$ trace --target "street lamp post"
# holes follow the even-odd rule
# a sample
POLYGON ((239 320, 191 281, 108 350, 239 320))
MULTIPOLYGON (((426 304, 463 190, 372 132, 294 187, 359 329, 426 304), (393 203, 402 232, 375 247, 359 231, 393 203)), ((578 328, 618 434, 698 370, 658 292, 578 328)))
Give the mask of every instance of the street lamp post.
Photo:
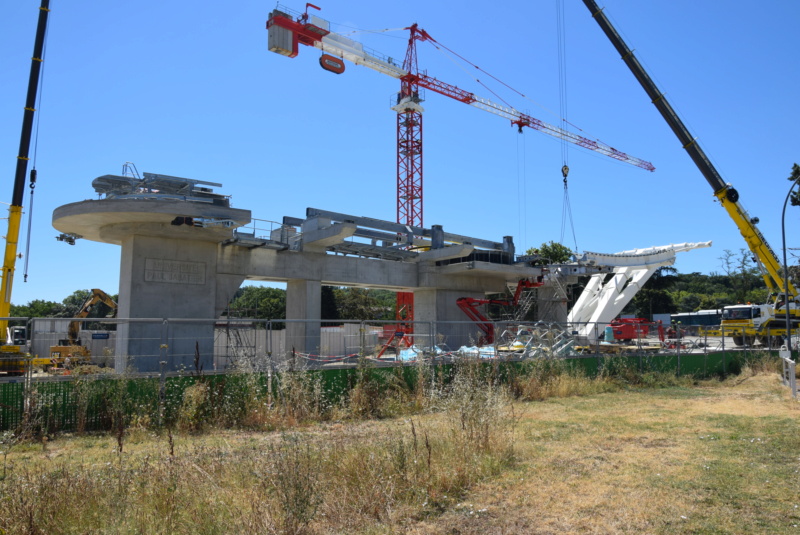
MULTIPOLYGON (((787 205, 793 191, 800 181, 799 176, 792 184, 784 202, 782 213, 782 238, 783 260, 784 282, 784 295, 785 317, 786 339, 786 347, 791 358, 791 323, 789 305, 789 292, 788 288, 789 282, 789 275, 787 259, 787 254, 785 228, 785 214, 787 205)), ((798 296, 792 296, 796 298, 798 296)))

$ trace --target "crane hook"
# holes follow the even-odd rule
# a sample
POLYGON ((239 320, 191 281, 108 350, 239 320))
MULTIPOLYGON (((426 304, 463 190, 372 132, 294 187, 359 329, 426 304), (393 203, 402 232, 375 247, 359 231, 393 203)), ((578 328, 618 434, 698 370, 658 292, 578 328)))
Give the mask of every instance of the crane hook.
POLYGON ((565 182, 567 181, 567 177, 569 172, 569 167, 566 165, 564 165, 561 170, 565 182))

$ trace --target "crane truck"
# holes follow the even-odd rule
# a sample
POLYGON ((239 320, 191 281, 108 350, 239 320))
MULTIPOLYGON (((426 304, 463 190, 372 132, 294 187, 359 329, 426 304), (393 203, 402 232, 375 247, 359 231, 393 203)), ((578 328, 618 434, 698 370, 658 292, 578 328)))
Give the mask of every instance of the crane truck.
POLYGON ((725 182, 683 122, 636 58, 633 52, 627 45, 594 0, 584 0, 585 5, 658 110, 713 190, 713 194, 737 226, 754 257, 766 285, 774 300, 764 304, 733 305, 724 307, 720 326, 722 333, 733 338, 735 345, 751 345, 757 341, 764 345, 770 342, 777 346, 785 335, 787 322, 792 330, 800 326, 800 305, 797 292, 791 281, 786 279, 781 263, 773 250, 757 227, 758 219, 750 216, 739 201, 739 193, 731 184, 725 182))
MULTIPOLYGON (((0 336, 0 370, 8 375, 20 375, 32 365, 36 366, 46 363, 50 359, 38 359, 35 363, 26 350, 27 336, 23 327, 9 327, 9 319, 11 304, 11 297, 22 213, 22 207, 25 188, 29 150, 44 46, 44 41, 49 10, 49 0, 42 0, 40 8, 25 107, 11 203, 9 208, 8 229, 5 238, 5 247, 0 284, 0 333, 8 333, 4 341, 0 336)), ((31 189, 35 188, 36 172, 33 168, 30 178, 31 189)))

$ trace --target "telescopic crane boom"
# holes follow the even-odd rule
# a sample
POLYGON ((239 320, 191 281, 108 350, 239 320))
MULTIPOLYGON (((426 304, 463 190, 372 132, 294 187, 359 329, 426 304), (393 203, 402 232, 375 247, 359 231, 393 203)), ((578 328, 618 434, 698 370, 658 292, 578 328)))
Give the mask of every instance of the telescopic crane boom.
MULTIPOLYGON (((10 314, 11 298, 22 214, 22 209, 33 124, 43 53, 47 22, 49 11, 49 0, 42 0, 40 8, 23 118, 12 197, 9 209, 8 225, 0 284, 0 318, 8 318, 10 314)), ((4 347, 0 348, 1 359, 0 368, 9 373, 22 373, 22 361, 17 359, 24 354, 19 344, 25 342, 9 332, 7 319, 0 319, 0 333, 9 333, 6 339, 0 335, 0 344, 5 341, 4 347)), ((35 185, 36 171, 32 169, 30 178, 31 188, 35 185)))
POLYGON ((785 303, 790 303, 789 312, 794 319, 799 318, 796 300, 798 294, 790 280, 785 280, 782 266, 780 261, 756 225, 759 219, 750 216, 739 201, 739 193, 730 183, 726 183, 665 97, 641 65, 634 54, 613 26, 603 11, 594 0, 583 0, 595 20, 606 35, 674 133, 701 173, 712 188, 714 195, 737 226, 749 248, 756 258, 766 285, 776 297, 775 307, 767 306, 760 310, 758 319, 750 317, 751 322, 749 326, 756 328, 756 332, 738 331, 742 334, 734 335, 734 339, 749 336, 753 334, 764 335, 765 329, 772 330, 777 325, 772 321, 777 313, 785 319, 786 309, 785 303), (784 296, 784 288, 788 289, 789 296, 784 296))

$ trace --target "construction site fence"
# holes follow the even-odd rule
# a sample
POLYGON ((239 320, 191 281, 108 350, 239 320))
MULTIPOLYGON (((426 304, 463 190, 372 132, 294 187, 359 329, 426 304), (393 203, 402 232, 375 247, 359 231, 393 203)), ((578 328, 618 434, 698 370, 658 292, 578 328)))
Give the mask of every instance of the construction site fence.
POLYGON ((365 372, 393 385, 404 382, 413 389, 422 369, 433 370, 425 376, 446 379, 461 362, 477 362, 506 378, 544 364, 558 366, 589 376, 656 372, 703 377, 736 373, 750 360, 759 358, 766 352, 778 352, 768 340, 765 345, 738 346, 724 337, 689 337, 685 332, 662 340, 655 331, 641 332, 634 338, 605 343, 606 325, 590 325, 599 334, 591 344, 579 334, 587 332, 587 325, 491 322, 492 344, 486 343, 487 332, 471 322, 301 322, 289 320, 188 320, 184 319, 134 320, 82 320, 81 341, 88 343, 92 353, 87 362, 65 366, 63 362, 41 365, 51 344, 63 338, 56 319, 29 320, 30 354, 23 375, 3 374, 0 378, 0 431, 11 432, 33 421, 47 431, 83 431, 112 429, 119 421, 160 424, 174 420, 182 409, 186 389, 200 381, 208 383, 211 410, 230 414, 246 410, 252 400, 279 396, 286 378, 313 377, 330 403, 340 402, 365 372), (151 354, 121 354, 117 348, 136 346, 150 348, 151 354), (124 335, 138 330, 148 335, 131 340, 124 335))
POLYGON ((53 350, 66 341, 70 322, 78 322, 80 355, 71 355, 69 347, 61 349, 59 357, 114 369, 120 372, 130 369, 143 372, 192 370, 202 366, 205 371, 221 371, 245 366, 257 371, 284 367, 311 368, 335 364, 352 364, 360 357, 382 361, 414 361, 422 359, 452 359, 464 356, 484 358, 550 358, 609 353, 623 354, 640 352, 666 354, 713 353, 722 351, 769 349, 781 346, 782 337, 732 337, 722 329, 664 326, 654 323, 640 323, 627 325, 595 323, 589 324, 495 321, 478 325, 470 321, 409 322, 385 321, 326 321, 247 319, 229 319, 141 318, 135 319, 13 318, 17 324, 27 325, 29 338, 22 351, 32 356, 38 365, 52 356, 53 350))
MULTIPOLYGON (((782 337, 730 337, 724 329, 674 328, 653 323, 615 324, 493 321, 478 325, 471 321, 425 322, 369 321, 325 321, 246 319, 135 319, 13 318, 14 323, 28 326, 29 339, 20 352, 31 356, 31 367, 38 369, 88 364, 121 372, 158 372, 164 368, 169 372, 248 370, 257 371, 316 368, 353 365, 361 358, 382 362, 449 361, 464 358, 519 360, 545 358, 578 358, 608 354, 625 355, 661 355, 666 358, 731 351, 773 350, 781 345, 782 337), (79 324, 79 340, 72 346, 65 346, 71 321, 79 324)), ((23 373, 24 367, 4 366, 0 363, 0 370, 11 370, 11 375, 23 373)), ((20 358, 6 354, 1 360, 19 362, 20 358)))

